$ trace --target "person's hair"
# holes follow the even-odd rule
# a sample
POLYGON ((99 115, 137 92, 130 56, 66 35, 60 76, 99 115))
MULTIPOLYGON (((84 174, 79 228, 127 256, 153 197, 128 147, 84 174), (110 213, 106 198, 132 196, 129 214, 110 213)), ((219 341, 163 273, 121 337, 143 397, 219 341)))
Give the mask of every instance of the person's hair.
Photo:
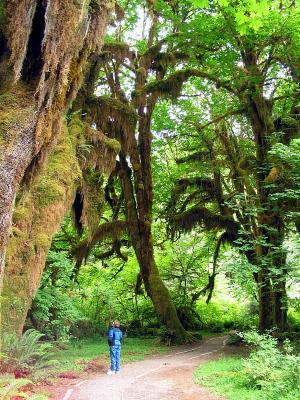
POLYGON ((120 327, 120 323, 119 320, 115 320, 113 323, 114 327, 119 328, 120 327))

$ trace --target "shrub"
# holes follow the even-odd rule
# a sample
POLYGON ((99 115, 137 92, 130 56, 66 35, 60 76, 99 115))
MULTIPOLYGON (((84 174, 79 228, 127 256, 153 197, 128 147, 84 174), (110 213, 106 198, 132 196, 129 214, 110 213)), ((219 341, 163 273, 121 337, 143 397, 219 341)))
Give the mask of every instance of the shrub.
POLYGON ((39 332, 33 329, 30 329, 25 332, 21 338, 11 334, 3 335, 1 343, 2 345, 2 351, 0 361, 0 371, 11 372, 19 371, 20 377, 26 371, 30 371, 35 367, 40 367, 49 357, 52 346, 48 343, 39 343, 39 341, 43 335, 39 332))
POLYGON ((207 305, 204 300, 199 300, 197 303, 197 312, 200 316, 205 329, 215 333, 220 333, 226 330, 230 330, 234 329, 245 330, 257 325, 256 324, 257 316, 252 304, 241 304, 226 302, 228 301, 213 300, 207 305))
POLYGON ((166 344, 170 346, 174 341, 175 339, 175 333, 167 328, 165 327, 163 327, 159 329, 159 337, 161 342, 166 344))
POLYGON ((300 357, 292 353, 292 347, 289 340, 285 341, 280 349, 278 345, 277 339, 268 334, 261 335, 255 332, 252 332, 241 335, 248 342, 256 347, 250 354, 249 358, 245 359, 243 363, 248 384, 252 387, 262 390, 268 393, 272 398, 277 399, 282 395, 288 393, 294 389, 299 382, 300 364, 300 357))
POLYGON ((231 331, 233 332, 229 332, 229 335, 226 341, 226 343, 227 345, 238 346, 242 344, 243 343, 243 339, 240 334, 239 334, 235 331, 231 331))

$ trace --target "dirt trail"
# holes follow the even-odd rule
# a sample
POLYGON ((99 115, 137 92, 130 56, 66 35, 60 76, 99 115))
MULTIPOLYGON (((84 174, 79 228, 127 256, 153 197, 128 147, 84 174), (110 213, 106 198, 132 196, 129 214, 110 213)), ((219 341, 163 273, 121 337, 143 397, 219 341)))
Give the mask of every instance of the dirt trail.
POLYGON ((67 390, 62 400, 221 400, 222 398, 212 394, 206 389, 194 383, 193 378, 193 374, 198 365, 214 359, 223 351, 227 352, 224 347, 225 337, 214 337, 206 340, 199 344, 187 347, 177 348, 167 355, 160 355, 137 362, 126 364, 123 368, 118 376, 110 376, 102 374, 92 379, 80 382, 67 390))

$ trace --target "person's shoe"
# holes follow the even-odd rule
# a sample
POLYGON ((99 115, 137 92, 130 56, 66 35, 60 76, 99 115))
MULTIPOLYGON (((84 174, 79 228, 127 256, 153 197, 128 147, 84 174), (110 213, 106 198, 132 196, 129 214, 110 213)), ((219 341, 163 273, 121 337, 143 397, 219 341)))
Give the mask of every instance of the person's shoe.
POLYGON ((115 375, 115 371, 109 370, 108 369, 107 375, 115 375))
POLYGON ((120 371, 116 371, 115 374, 118 375, 120 374, 120 371))

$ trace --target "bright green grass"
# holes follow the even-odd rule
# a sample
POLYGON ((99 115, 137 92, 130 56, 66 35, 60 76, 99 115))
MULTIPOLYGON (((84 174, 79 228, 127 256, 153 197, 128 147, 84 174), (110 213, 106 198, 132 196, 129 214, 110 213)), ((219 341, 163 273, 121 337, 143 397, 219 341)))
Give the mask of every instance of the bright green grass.
POLYGON ((197 383, 210 388, 216 393, 224 396, 229 400, 293 400, 300 399, 300 389, 295 388, 293 392, 280 397, 280 399, 271 394, 264 391, 248 387, 245 375, 243 372, 243 365, 242 358, 238 357, 226 357, 218 360, 209 362, 199 367, 195 374, 195 379, 197 383))
MULTIPOLYGON (((70 370, 77 371, 82 370, 84 365, 81 361, 88 361, 100 357, 109 360, 109 347, 106 338, 96 338, 94 339, 87 339, 69 343, 66 349, 55 351, 52 357, 59 364, 55 367, 62 371, 70 370)), ((167 347, 157 343, 157 339, 149 338, 126 338, 122 346, 121 359, 123 363, 140 360, 143 360, 146 356, 159 353, 164 353, 168 351, 167 347)))

